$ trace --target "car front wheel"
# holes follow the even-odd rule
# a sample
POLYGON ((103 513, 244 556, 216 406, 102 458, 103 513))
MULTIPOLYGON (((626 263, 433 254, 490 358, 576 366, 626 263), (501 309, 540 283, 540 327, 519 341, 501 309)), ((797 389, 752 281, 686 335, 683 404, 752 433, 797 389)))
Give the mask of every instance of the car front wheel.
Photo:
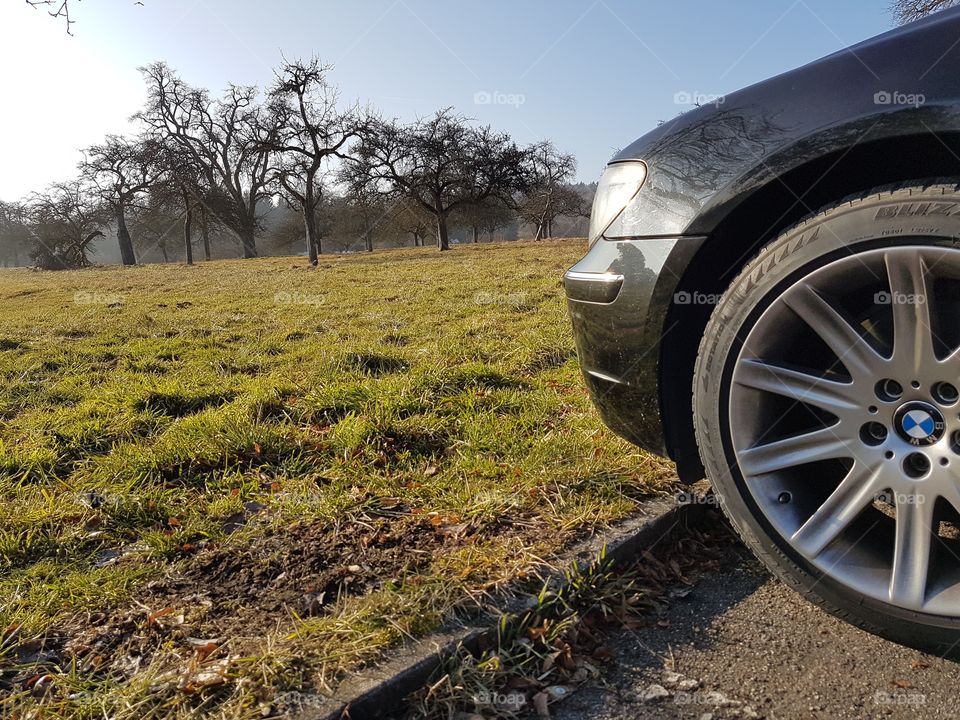
POLYGON ((780 235, 746 266, 715 308, 702 341, 694 379, 694 421, 702 459, 723 508, 746 543, 777 576, 828 611, 866 629, 899 642, 946 654, 956 654, 960 643, 960 189, 952 182, 920 182, 891 188, 881 188, 832 205, 780 235))

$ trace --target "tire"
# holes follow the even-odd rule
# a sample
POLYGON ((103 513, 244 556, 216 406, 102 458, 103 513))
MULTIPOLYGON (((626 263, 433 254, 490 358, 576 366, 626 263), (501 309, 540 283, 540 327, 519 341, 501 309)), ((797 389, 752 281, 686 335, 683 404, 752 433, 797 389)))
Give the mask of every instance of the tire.
MULTIPOLYGON (((954 180, 931 180, 878 188, 826 207, 787 230, 757 253, 725 292, 714 309, 701 342, 693 380, 694 425, 701 458, 723 510, 747 546, 783 582, 826 611, 858 627, 893 641, 943 655, 960 656, 960 590, 953 589, 954 561, 960 567, 960 540, 944 530, 960 523, 953 481, 960 487, 960 447, 950 444, 955 431, 960 439, 960 409, 931 369, 918 381, 922 368, 953 368, 951 351, 960 308, 940 299, 960 278, 952 273, 960 254, 960 189, 954 180), (882 289, 874 293, 873 307, 864 299, 875 282, 888 287, 890 298, 905 277, 908 287, 926 289, 927 310, 896 300, 883 307, 882 289), (833 315, 807 312, 799 297, 831 306, 861 336, 842 354, 833 315), (910 318, 919 319, 911 336, 917 349, 925 316, 933 355, 927 365, 905 350, 910 318), (918 439, 915 421, 927 428, 926 412, 936 429, 918 439), (867 364, 872 348, 887 366, 867 364), (910 265, 920 274, 901 275, 898 268, 910 265), (879 267, 887 270, 886 278, 868 279, 879 267), (868 377, 890 374, 871 387, 868 377), (827 443, 826 430, 837 434, 837 443, 827 443), (803 365, 802 375, 789 374, 797 362, 803 365), (950 344, 935 331, 947 327, 950 344), (912 415, 918 404, 923 406, 919 421, 912 415), (854 400, 875 392, 876 400, 854 400), (801 446, 798 438, 819 438, 801 446)), ((960 384, 960 367, 944 377, 960 384)))

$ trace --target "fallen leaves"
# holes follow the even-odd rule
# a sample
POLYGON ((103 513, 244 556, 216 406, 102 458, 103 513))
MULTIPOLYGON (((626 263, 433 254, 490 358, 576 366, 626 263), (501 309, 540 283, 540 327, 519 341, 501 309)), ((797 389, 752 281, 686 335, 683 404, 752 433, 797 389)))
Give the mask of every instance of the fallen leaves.
POLYGON ((172 607, 167 607, 149 614, 148 615, 145 625, 148 627, 152 625, 162 618, 168 617, 177 611, 172 607))

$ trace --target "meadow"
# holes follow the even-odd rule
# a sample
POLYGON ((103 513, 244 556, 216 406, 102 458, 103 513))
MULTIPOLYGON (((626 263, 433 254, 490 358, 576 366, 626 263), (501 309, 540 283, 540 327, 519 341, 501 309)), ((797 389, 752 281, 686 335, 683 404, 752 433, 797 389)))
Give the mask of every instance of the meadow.
POLYGON ((0 710, 4 717, 29 717, 40 706, 51 716, 133 718, 190 716, 261 717, 282 713, 284 693, 325 693, 397 644, 439 628, 456 613, 476 613, 507 585, 523 582, 575 540, 633 512, 648 498, 672 490, 672 468, 604 430, 582 385, 559 278, 584 252, 584 240, 457 246, 449 254, 426 248, 323 257, 316 269, 296 257, 56 272, 0 270, 0 710))

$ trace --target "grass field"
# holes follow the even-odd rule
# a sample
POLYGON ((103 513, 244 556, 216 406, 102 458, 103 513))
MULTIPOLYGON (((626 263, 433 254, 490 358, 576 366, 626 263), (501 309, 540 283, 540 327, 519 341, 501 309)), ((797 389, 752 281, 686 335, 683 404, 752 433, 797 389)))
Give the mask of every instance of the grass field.
POLYGON ((582 240, 459 247, 447 254, 421 248, 323 259, 316 270, 297 258, 41 273, 23 270, 0 271, 0 713, 13 717, 41 704, 54 716, 130 718, 173 717, 204 711, 220 717, 258 717, 282 712, 284 692, 323 693, 397 643, 437 628, 455 612, 470 612, 504 584, 522 579, 574 538, 632 512, 646 496, 670 489, 671 467, 634 449, 601 427, 581 384, 559 277, 583 252, 582 240))

